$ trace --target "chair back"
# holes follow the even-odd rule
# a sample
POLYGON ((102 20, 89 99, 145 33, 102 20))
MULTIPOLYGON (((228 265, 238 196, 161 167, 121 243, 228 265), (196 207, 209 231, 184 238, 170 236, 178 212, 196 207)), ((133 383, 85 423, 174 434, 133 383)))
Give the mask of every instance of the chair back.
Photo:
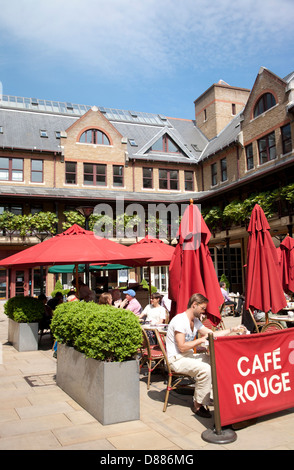
POLYGON ((142 344, 142 348, 140 349, 144 350, 142 351, 147 350, 147 354, 149 358, 151 355, 151 349, 149 339, 147 334, 144 328, 141 327, 142 331, 143 340, 142 344))
POLYGON ((164 356, 164 360, 169 374, 171 373, 171 371, 167 355, 165 342, 163 338, 163 334, 162 336, 157 329, 152 330, 154 331, 157 340, 158 346, 159 346, 163 356, 164 356))
POLYGON ((280 323, 272 321, 264 325, 261 330, 261 333, 265 332, 281 330, 282 329, 284 329, 282 325, 280 323))

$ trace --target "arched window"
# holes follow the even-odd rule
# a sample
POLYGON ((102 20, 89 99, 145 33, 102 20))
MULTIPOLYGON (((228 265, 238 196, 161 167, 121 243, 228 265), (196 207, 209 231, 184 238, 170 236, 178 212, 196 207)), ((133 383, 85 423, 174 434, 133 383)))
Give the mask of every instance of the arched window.
POLYGON ((269 109, 276 105, 276 101, 274 96, 270 93, 269 92, 264 94, 263 94, 258 101, 254 109, 254 118, 255 118, 269 109))
POLYGON ((89 129, 82 133, 80 137, 79 142, 82 143, 86 143, 102 145, 110 145, 110 142, 107 136, 101 131, 97 129, 89 129))

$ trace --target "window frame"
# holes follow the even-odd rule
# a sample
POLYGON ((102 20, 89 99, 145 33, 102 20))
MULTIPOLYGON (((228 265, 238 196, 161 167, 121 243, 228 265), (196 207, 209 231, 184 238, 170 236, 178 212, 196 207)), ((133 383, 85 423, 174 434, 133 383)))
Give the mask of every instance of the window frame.
POLYGON ((185 191, 193 192, 195 190, 194 181, 194 172, 190 170, 184 170, 184 183, 185 191), (187 179, 187 177, 188 173, 191 177, 191 180, 187 179), (188 188, 189 182, 191 185, 191 189, 188 188))
POLYGON ((283 155, 287 154, 292 152, 292 144, 291 127, 290 123, 287 124, 281 127, 281 133, 282 143, 283 155), (286 128, 290 129, 288 135, 284 133, 286 128), (289 149, 287 148, 289 145, 289 149))
POLYGON ((31 169, 30 182, 33 183, 43 183, 44 181, 44 160, 40 159, 31 159, 31 169), (41 164, 41 170, 35 169, 33 169, 33 163, 35 163, 36 162, 40 162, 41 164), (34 181, 33 176, 38 174, 42 175, 41 176, 41 180, 39 181, 34 181))
POLYGON ((101 130, 102 129, 94 128, 90 128, 85 130, 80 134, 79 139, 79 143, 83 144, 98 145, 109 146, 111 145, 110 140, 106 133, 101 130), (97 137, 101 137, 102 142, 99 142, 97 137), (83 136, 85 136, 85 141, 82 141, 83 136), (89 137, 89 142, 88 140, 89 137))
POLYGON ((142 180, 143 188, 146 189, 153 189, 154 185, 153 180, 153 168, 151 167, 142 167, 142 180), (144 176, 144 170, 150 170, 150 175, 144 176), (147 187, 145 184, 147 182, 151 184, 152 185, 148 185, 147 183, 147 187))
POLYGON ((274 107, 277 103, 275 96, 270 92, 264 92, 260 97, 256 103, 254 107, 253 113, 253 117, 256 118, 274 107), (268 103, 268 99, 270 96, 271 103, 268 103))
POLYGON ((159 152, 166 153, 170 153, 178 155, 178 154, 182 154, 181 150, 178 146, 172 139, 169 135, 165 134, 164 134, 150 147, 149 152, 154 152, 158 153, 159 152), (176 149, 175 151, 169 149, 169 144, 173 145, 176 149), (153 147, 158 145, 159 143, 163 144, 160 147, 154 148, 153 147))
POLYGON ((215 162, 211 164, 211 186, 216 186, 217 184, 217 163, 215 162))
POLYGON ((272 132, 262 137, 257 141, 258 145, 259 159, 259 164, 262 165, 266 163, 275 159, 277 155, 276 152, 276 144, 275 133, 273 130, 272 132), (273 136, 274 138, 274 145, 270 145, 269 146, 270 142, 269 139, 273 136), (271 149, 273 149, 274 147, 275 152, 274 157, 271 157, 271 149), (265 139, 265 147, 261 149, 261 142, 264 141, 265 139), (266 161, 264 158, 261 154, 266 154, 266 161))
POLYGON ((173 169, 168 169, 160 168, 158 169, 159 181, 159 189, 161 190, 178 191, 179 189, 179 170, 173 169), (175 172, 177 176, 177 178, 171 178, 171 172, 175 172), (161 172, 166 172, 166 178, 165 178, 161 176, 161 172), (166 187, 161 187, 161 183, 165 181, 166 183, 166 187), (172 187, 172 186, 175 181, 176 183, 176 188, 172 187))
POLYGON ((254 163, 253 148, 253 144, 251 143, 245 147, 246 159, 246 166, 247 170, 250 170, 254 168, 254 163))
POLYGON ((113 165, 113 187, 124 187, 124 166, 122 165, 113 165), (121 170, 121 174, 115 174, 115 169, 121 170))
POLYGON ((86 186, 92 186, 103 187, 107 186, 107 165, 105 164, 99 164, 88 162, 84 162, 83 165, 83 184, 86 186), (85 172, 85 166, 87 165, 91 165, 92 167, 92 172, 85 172), (87 183, 85 179, 86 174, 87 175, 92 175, 92 180, 87 183), (97 177, 99 177, 100 176, 104 176, 104 181, 102 182, 97 181, 97 177), (101 166, 102 167, 106 170, 105 171, 100 173, 98 170, 101 166))
POLYGON ((22 158, 7 157, 3 156, 4 157, 0 157, 0 161, 1 163, 1 159, 5 159, 9 162, 7 168, 3 167, 0 166, 0 181, 4 181, 22 182, 24 181, 24 159, 22 158), (22 162, 22 167, 21 169, 13 167, 13 162, 16 162, 14 161, 22 162), (13 176, 13 172, 21 173, 22 177, 21 179, 14 179, 13 176), (1 178, 1 173, 2 171, 6 172, 7 171, 8 178, 1 178))
POLYGON ((65 164, 65 184, 74 185, 78 184, 77 183, 77 162, 66 161, 65 164), (67 165, 69 164, 74 165, 74 171, 71 171, 67 170, 67 165), (67 176, 71 176, 69 175, 74 175, 74 182, 69 182, 71 181, 67 180, 67 176))
POLYGON ((225 157, 220 160, 221 182, 227 181, 228 177, 227 176, 227 162, 226 157, 225 157))

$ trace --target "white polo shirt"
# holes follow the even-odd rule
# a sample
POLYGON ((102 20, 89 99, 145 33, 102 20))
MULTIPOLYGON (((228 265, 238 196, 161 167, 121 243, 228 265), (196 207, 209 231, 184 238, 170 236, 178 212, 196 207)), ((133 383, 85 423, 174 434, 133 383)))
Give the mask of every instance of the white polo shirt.
POLYGON ((175 341, 175 332, 185 333, 185 341, 191 341, 195 339, 198 330, 200 330, 203 326, 202 322, 198 318, 194 318, 194 326, 192 331, 190 327, 190 321, 185 311, 183 313, 175 315, 169 324, 166 337, 166 343, 167 355, 169 359, 181 353, 180 352, 175 341))

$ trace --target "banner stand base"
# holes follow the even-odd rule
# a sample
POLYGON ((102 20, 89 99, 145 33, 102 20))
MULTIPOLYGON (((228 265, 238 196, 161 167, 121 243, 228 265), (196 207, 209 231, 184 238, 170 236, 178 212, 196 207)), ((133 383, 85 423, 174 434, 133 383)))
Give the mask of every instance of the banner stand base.
POLYGON ((225 428, 227 429, 221 429, 221 432, 218 434, 215 429, 207 429, 207 430, 203 432, 201 436, 203 440, 210 443, 221 444, 225 444, 230 443, 236 441, 237 437, 237 435, 233 429, 225 428))

